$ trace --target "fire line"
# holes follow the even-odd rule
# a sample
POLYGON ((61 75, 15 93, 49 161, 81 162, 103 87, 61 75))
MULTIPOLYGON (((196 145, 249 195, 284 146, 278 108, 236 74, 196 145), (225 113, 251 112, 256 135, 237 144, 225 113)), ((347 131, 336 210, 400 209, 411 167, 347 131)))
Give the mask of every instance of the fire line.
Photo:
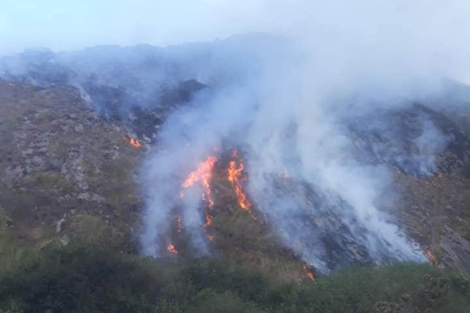
MULTIPOLYGON (((235 160, 230 161, 229 166, 227 171, 228 173, 228 179, 232 184, 233 188, 234 187, 237 199, 239 205, 242 209, 251 213, 251 203, 249 202, 241 184, 241 181, 245 180, 246 178, 242 176, 244 168, 244 164, 242 159, 239 159, 239 164, 237 167, 237 161, 235 160)), ((238 151, 234 150, 230 156, 234 159, 238 159, 238 151)), ((256 219, 253 215, 251 216, 256 219)))
POLYGON ((169 244, 167 248, 167 251, 171 253, 172 254, 176 254, 174 255, 178 254, 178 253, 174 245, 173 244, 169 244))
MULTIPOLYGON (((194 185, 195 183, 200 182, 204 190, 201 196, 202 200, 208 203, 208 211, 205 216, 205 222, 204 227, 209 227, 212 223, 212 217, 208 214, 212 209, 214 205, 214 201, 212 197, 210 186, 210 181, 212 177, 212 171, 217 160, 216 156, 210 156, 203 162, 201 162, 196 170, 190 173, 182 185, 183 188, 186 189, 194 185)), ((184 198, 184 193, 182 190, 179 197, 184 198)))

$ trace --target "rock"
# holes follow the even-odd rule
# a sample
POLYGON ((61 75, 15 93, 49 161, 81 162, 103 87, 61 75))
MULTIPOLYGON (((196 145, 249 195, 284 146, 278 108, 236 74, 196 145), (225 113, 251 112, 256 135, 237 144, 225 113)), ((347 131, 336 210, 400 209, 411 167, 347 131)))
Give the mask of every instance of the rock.
POLYGON ((78 134, 82 134, 84 130, 84 128, 82 124, 78 124, 78 125, 74 127, 74 132, 78 134))
POLYGON ((378 302, 377 302, 374 307, 374 313, 401 313, 402 311, 401 307, 398 305, 399 304, 382 301, 378 302))
POLYGON ((151 139, 149 138, 144 134, 142 137, 143 140, 147 143, 151 143, 151 139))
POLYGON ((62 245, 67 246, 69 244, 70 240, 69 236, 67 235, 63 235, 65 236, 61 237, 60 242, 61 240, 62 245))
POLYGON ((403 294, 402 297, 403 301, 408 302, 411 300, 411 295, 409 294, 403 294))
POLYGON ((15 165, 17 166, 12 166, 8 167, 5 171, 5 174, 2 180, 8 185, 10 186, 14 184, 14 182, 23 177, 25 173, 26 170, 24 166, 19 165, 15 165))
POLYGON ((13 228, 14 226, 14 222, 11 218, 7 217, 5 219, 5 223, 7 227, 13 228))
POLYGON ((60 233, 62 230, 62 225, 65 221, 65 215, 64 218, 61 219, 57 222, 56 227, 56 233, 60 233))

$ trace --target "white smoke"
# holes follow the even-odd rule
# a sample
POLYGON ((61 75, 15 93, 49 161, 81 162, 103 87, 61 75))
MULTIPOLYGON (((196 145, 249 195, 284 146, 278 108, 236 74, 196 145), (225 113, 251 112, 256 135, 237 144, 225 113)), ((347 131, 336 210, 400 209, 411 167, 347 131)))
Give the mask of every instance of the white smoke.
POLYGON ((181 182, 184 177, 175 177, 189 172, 217 146, 242 147, 245 153, 249 177, 248 190, 258 213, 269 221, 281 239, 308 263, 325 273, 332 269, 324 239, 338 232, 359 246, 378 264, 390 259, 402 261, 421 261, 425 259, 415 244, 409 240, 382 209, 393 197, 390 192, 391 170, 382 164, 391 164, 412 175, 431 175, 435 170, 434 158, 445 147, 446 139, 427 117, 420 117, 411 139, 416 149, 408 154, 401 145, 403 140, 391 115, 395 112, 411 107, 413 102, 427 98, 437 90, 443 77, 457 77, 466 71, 458 64, 469 64, 461 57, 469 46, 456 37, 468 23, 459 7, 464 2, 454 1, 445 7, 436 1, 332 1, 327 3, 316 1, 293 1, 285 6, 274 0, 273 8, 260 17, 262 25, 283 35, 266 44, 260 35, 242 38, 236 37, 223 44, 203 60, 199 78, 215 88, 215 96, 206 101, 196 100, 194 111, 177 115, 167 121, 160 136, 161 144, 147 164, 150 171, 144 175, 149 194, 154 195, 149 201, 148 220, 143 237, 146 249, 154 247, 156 234, 165 236, 164 218, 159 217, 175 205, 182 206, 186 213, 197 211, 202 225, 202 209, 198 198, 195 203, 169 203, 161 198, 178 196, 177 188, 160 188, 162 181, 169 183, 181 182), (279 186, 278 178, 287 170, 292 180, 306 185, 289 192, 279 186), (368 144, 379 163, 370 162, 360 156, 367 152, 368 144), (315 224, 306 223, 305 216, 313 217, 315 224), (383 137, 378 144, 374 138, 374 132, 383 137), (310 197, 316 197, 317 201, 306 201, 310 197))
MULTIPOLYGON (((256 214, 267 220, 280 237, 298 256, 325 274, 352 259, 345 248, 355 245, 357 254, 378 264, 393 261, 424 261, 424 256, 393 221, 393 201, 395 196, 391 190, 392 169, 422 178, 435 174, 435 157, 445 148, 447 140, 430 117, 415 102, 426 102, 442 109, 441 104, 433 101, 443 90, 443 78, 466 79, 470 72, 470 31, 470 5, 464 0, 439 1, 435 0, 369 0, 347 1, 266 0, 216 1, 197 1, 210 8, 207 20, 198 15, 192 20, 208 22, 202 26, 212 35, 219 26, 223 34, 244 31, 254 32, 206 44, 191 44, 163 49, 157 53, 161 62, 154 69, 139 68, 153 52, 145 47, 129 49, 123 54, 112 55, 112 49, 101 48, 91 52, 92 58, 63 54, 49 62, 59 65, 55 74, 60 77, 63 65, 73 69, 72 83, 79 87, 96 74, 95 83, 118 90, 139 81, 131 93, 132 99, 140 99, 142 103, 149 102, 162 85, 174 85, 187 79, 195 79, 209 86, 188 104, 173 111, 159 131, 157 143, 142 170, 147 204, 142 242, 146 254, 160 256, 168 244, 172 225, 169 219, 175 210, 182 213, 184 227, 191 236, 191 244, 202 254, 209 254, 211 247, 204 233, 203 205, 200 196, 202 189, 198 184, 185 191, 184 199, 179 196, 184 178, 217 149, 218 158, 237 146, 242 151, 247 164, 248 192, 256 214), (290 175, 287 182, 280 179, 285 171, 290 175)), ((0 65, 0 73, 27 75, 32 69, 19 64, 0 65)), ((180 16, 178 29, 192 26, 190 16, 180 16)), ((43 63, 33 65, 33 73, 42 78, 43 63)))

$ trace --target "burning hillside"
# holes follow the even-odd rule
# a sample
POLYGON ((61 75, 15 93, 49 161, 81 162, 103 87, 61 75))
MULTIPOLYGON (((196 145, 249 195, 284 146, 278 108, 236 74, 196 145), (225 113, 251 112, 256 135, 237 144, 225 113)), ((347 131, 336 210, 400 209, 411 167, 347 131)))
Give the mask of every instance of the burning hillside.
POLYGON ((461 313, 470 311, 470 31, 470 5, 468 1, 350 0, 134 1, 96 2, 86 1, 2 1, 0 18, 0 189, 0 313, 77 312, 280 313, 314 312, 331 313, 461 313))
MULTIPOLYGON (((196 50, 174 48, 182 54, 177 58, 148 47, 144 59, 140 47, 122 49, 115 47, 89 49, 76 54, 30 53, 2 60, 0 68, 11 89, 17 84, 32 83, 44 88, 56 85, 70 85, 78 91, 85 102, 99 113, 103 121, 119 123, 128 130, 122 139, 128 147, 147 154, 139 177, 145 204, 142 237, 143 250, 147 255, 181 257, 219 254, 223 250, 217 236, 231 235, 230 225, 217 223, 229 206, 233 206, 280 248, 283 253, 322 274, 353 264, 388 264, 405 261, 429 262, 429 247, 444 245, 448 255, 431 259, 448 258, 447 263, 463 264, 469 249, 460 249, 469 245, 464 233, 458 235, 449 224, 464 224, 451 217, 445 225, 448 238, 416 230, 421 218, 426 218, 433 229, 443 226, 430 218, 425 209, 438 204, 423 203, 431 191, 423 188, 438 187, 451 180, 453 193, 464 188, 465 180, 461 174, 466 168, 470 155, 468 133, 458 126, 462 123, 439 102, 442 96, 426 97, 388 91, 381 95, 359 88, 353 92, 343 86, 318 86, 318 91, 300 90, 301 80, 319 81, 319 77, 309 77, 302 64, 278 62, 281 57, 291 61, 291 47, 280 39, 260 36, 231 38, 196 50), (259 66, 235 68, 228 60, 242 60, 259 66), (272 77, 280 77, 296 70, 296 75, 288 75, 282 88, 272 77), (101 49, 114 52, 111 59, 103 61, 101 49), (410 208, 416 205, 422 213, 418 216, 410 208), (194 58, 204 61, 192 67, 194 58)), ((447 203, 458 211, 455 215, 465 222, 463 203, 447 203)), ((449 97, 455 108, 464 106, 462 98, 449 97)), ((455 88, 465 91, 468 87, 447 82, 455 88)), ((430 215, 443 214, 438 209, 430 215)))

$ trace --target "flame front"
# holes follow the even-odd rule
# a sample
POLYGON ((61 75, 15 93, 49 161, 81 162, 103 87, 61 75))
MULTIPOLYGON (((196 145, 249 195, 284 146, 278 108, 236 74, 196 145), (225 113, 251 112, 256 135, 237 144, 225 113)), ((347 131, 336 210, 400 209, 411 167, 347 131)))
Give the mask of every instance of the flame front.
POLYGON ((438 263, 436 259, 430 250, 426 249, 426 252, 429 259, 434 266, 437 266, 438 264, 438 263))
MULTIPOLYGON (((246 211, 250 211, 251 204, 248 200, 246 195, 243 190, 241 183, 242 179, 242 174, 244 167, 243 160, 240 160, 237 168, 237 162, 232 160, 229 164, 228 173, 228 179, 232 184, 234 186, 239 206, 246 211)), ((236 149, 232 154, 232 158, 238 158, 237 151, 236 149)))
MULTIPOLYGON (((210 183, 212 176, 212 171, 217 160, 216 156, 210 156, 203 162, 201 162, 196 170, 190 173, 182 185, 183 188, 186 189, 194 185, 195 183, 200 182, 204 190, 201 196, 202 200, 208 202, 209 211, 211 211, 214 205, 214 201, 211 194, 210 183)), ((206 212, 205 218, 205 222, 204 227, 209 227, 212 223, 212 219, 210 215, 206 212)), ((184 193, 182 190, 179 197, 184 198, 184 193)))
POLYGON ((179 254, 178 253, 174 245, 173 244, 169 244, 167 248, 167 251, 171 253, 177 255, 175 254, 179 254))
POLYGON ((130 138, 130 144, 136 148, 140 148, 142 146, 140 142, 136 139, 132 138, 130 138))
POLYGON ((141 148, 142 146, 142 145, 137 139, 130 137, 128 137, 124 136, 123 138, 127 141, 128 141, 130 145, 136 148, 141 148))
POLYGON ((314 280, 314 276, 313 272, 310 269, 309 270, 305 264, 303 266, 304 271, 305 271, 308 278, 313 281, 314 280))

